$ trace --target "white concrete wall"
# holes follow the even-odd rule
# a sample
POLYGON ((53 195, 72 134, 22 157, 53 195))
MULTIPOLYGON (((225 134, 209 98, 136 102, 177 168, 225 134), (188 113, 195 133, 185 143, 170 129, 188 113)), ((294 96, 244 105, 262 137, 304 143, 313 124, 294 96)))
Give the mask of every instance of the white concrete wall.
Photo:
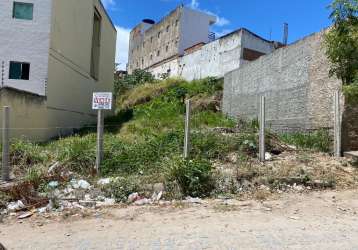
POLYGON ((13 11, 13 0, 0 0, 0 67, 4 73, 1 77, 1 86, 6 86, 22 90, 43 96, 46 96, 46 84, 48 76, 48 64, 49 52, 52 0, 21 0, 21 2, 28 2, 34 4, 33 20, 27 20, 15 19, 12 17, 13 11), (30 80, 9 80, 9 61, 25 62, 30 63, 30 80))
POLYGON ((199 43, 209 43, 209 30, 211 25, 216 21, 216 17, 208 14, 191 9, 185 6, 182 11, 182 16, 180 22, 181 25, 180 30, 179 53, 180 55, 184 55, 184 50, 195 45, 199 43))
POLYGON ((155 67, 149 69, 149 71, 157 77, 161 74, 168 72, 169 69, 171 73, 170 77, 181 77, 187 80, 199 79, 211 76, 214 77, 223 77, 228 72, 238 69, 245 62, 242 58, 243 48, 247 48, 258 51, 262 53, 268 54, 275 50, 274 46, 272 43, 262 39, 249 32, 244 29, 238 31, 207 44, 197 51, 170 61, 155 67))

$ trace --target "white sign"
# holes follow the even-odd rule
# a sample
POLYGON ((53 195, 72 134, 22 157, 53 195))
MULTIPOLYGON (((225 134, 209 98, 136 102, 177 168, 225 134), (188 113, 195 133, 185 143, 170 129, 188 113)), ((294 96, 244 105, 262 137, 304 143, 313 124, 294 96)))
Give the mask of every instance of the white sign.
POLYGON ((110 92, 96 92, 98 93, 93 93, 92 109, 97 110, 101 109, 104 110, 111 110, 112 108, 112 93, 110 92))

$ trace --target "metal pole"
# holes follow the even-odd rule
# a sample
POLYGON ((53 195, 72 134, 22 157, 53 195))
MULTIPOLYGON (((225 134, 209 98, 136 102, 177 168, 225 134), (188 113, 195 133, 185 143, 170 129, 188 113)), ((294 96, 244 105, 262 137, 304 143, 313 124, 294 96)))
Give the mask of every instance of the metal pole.
POLYGON ((10 116, 10 108, 6 106, 3 109, 3 119, 2 138, 2 180, 4 181, 8 181, 10 180, 9 151, 9 130, 10 120, 9 122, 10 116))
POLYGON ((103 158, 103 144, 104 138, 103 140, 104 127, 104 123, 103 110, 99 109, 98 111, 97 132, 97 143, 96 162, 96 172, 99 173, 100 169, 101 161, 103 158))
POLYGON ((190 144, 190 118, 191 104, 190 100, 186 100, 186 110, 185 123, 184 148, 184 157, 185 159, 189 158, 190 144))
POLYGON ((265 98, 266 97, 262 96, 260 98, 260 107, 259 114, 260 118, 259 123, 260 123, 259 128, 259 158, 260 162, 264 162, 265 160, 265 98))
POLYGON ((341 157, 341 120, 340 101, 340 91, 336 90, 334 96, 334 153, 335 157, 341 157))

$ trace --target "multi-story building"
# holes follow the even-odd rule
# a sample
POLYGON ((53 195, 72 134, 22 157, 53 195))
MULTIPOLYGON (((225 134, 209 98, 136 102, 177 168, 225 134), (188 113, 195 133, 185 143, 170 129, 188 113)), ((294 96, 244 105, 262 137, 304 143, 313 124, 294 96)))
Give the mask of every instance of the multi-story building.
POLYGON ((272 53, 276 49, 283 46, 283 44, 267 40, 244 28, 239 29, 222 37, 216 38, 214 33, 210 32, 210 25, 214 25, 216 17, 182 6, 180 6, 155 25, 154 21, 145 19, 131 31, 130 38, 128 73, 132 73, 136 69, 143 69, 149 71, 156 77, 167 76, 176 77, 180 77, 190 80, 202 78, 210 76, 217 77, 223 77, 226 73, 236 69, 250 61, 256 60, 263 55, 272 53))
POLYGON ((11 106, 11 136, 16 137, 24 136, 30 139, 43 140, 69 133, 75 129, 95 121, 95 113, 91 109, 91 103, 92 93, 98 91, 112 91, 116 37, 116 30, 105 10, 100 0, 23 0, 19 1, 7 0, 0 0, 0 7, 0 78, 0 116, 2 106, 11 106))
POLYGON ((128 73, 132 73, 134 69, 146 69, 167 60, 184 54, 185 49, 200 43, 207 43, 214 38, 210 32, 210 26, 216 22, 216 17, 202 12, 196 11, 182 5, 173 11, 167 16, 163 18, 160 22, 156 23, 153 20, 145 19, 131 31, 130 35, 129 52, 128 73))

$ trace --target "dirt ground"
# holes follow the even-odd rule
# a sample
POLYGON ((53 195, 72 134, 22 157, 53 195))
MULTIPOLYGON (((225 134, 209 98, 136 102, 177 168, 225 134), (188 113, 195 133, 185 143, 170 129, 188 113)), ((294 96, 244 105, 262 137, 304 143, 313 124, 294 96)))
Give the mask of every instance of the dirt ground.
POLYGON ((358 249, 358 189, 348 191, 337 191, 315 192, 303 194, 283 194, 270 200, 262 202, 254 201, 214 200, 206 201, 201 204, 189 204, 163 207, 151 206, 143 207, 109 208, 83 217, 78 214, 46 218, 42 216, 34 217, 21 221, 14 219, 4 221, 0 226, 0 242, 10 249, 358 249))

